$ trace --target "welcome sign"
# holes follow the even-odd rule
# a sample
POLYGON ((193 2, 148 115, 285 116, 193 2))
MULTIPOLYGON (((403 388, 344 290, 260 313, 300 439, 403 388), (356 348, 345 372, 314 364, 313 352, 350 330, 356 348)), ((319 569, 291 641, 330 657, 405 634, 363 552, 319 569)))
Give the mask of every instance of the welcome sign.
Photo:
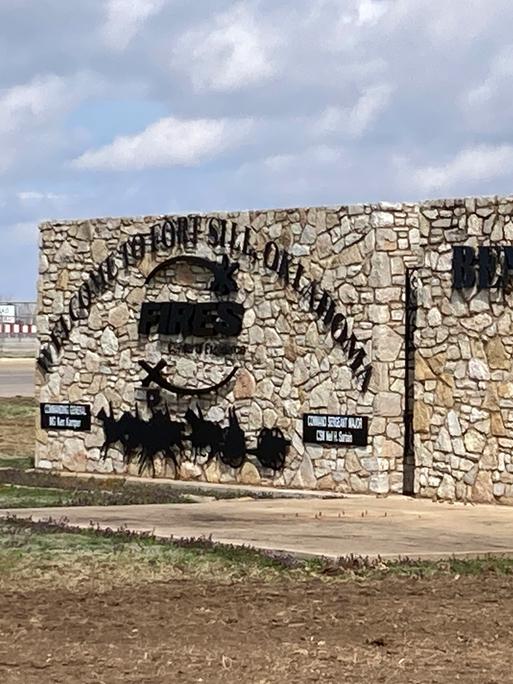
MULTIPOLYGON (((245 257, 250 268, 262 267, 277 274, 283 285, 293 289, 315 317, 325 325, 328 334, 346 353, 349 365, 362 392, 367 390, 372 372, 364 349, 350 330, 350 321, 339 311, 334 297, 314 280, 309 277, 304 266, 273 240, 267 241, 261 254, 252 246, 250 227, 242 228, 224 219, 194 216, 164 220, 151 226, 147 233, 135 235, 121 244, 115 253, 109 254, 96 270, 90 273, 79 288, 69 299, 66 312, 59 316, 52 326, 49 343, 43 346, 37 362, 44 373, 48 372, 77 322, 86 319, 94 302, 116 284, 121 273, 136 266, 148 254, 156 256, 163 251, 178 249, 196 250, 202 240, 213 249, 228 250, 229 254, 245 257)), ((236 333, 242 311, 241 305, 227 304, 221 305, 212 324, 212 305, 195 305, 180 303, 148 304, 142 306, 140 331, 147 335, 156 324, 161 333, 171 335, 195 333, 199 336, 215 336, 216 328, 224 318, 225 333, 230 334, 236 333), (210 311, 210 328, 204 327, 210 311)), ((239 264, 229 265, 226 255, 220 264, 190 255, 181 259, 196 265, 203 263, 212 272, 214 277, 212 291, 227 294, 237 290, 232 275, 239 264)), ((176 258, 156 267, 147 280, 147 284, 163 269, 177 262, 176 258)))

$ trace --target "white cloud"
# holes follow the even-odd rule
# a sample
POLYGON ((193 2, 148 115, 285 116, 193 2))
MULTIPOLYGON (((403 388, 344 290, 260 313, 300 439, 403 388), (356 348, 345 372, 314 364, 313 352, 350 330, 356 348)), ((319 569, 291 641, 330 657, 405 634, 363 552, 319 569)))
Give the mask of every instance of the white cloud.
POLYGON ((33 202, 50 201, 54 202, 68 199, 69 195, 48 192, 30 191, 22 191, 17 193, 17 198, 22 202, 33 202))
POLYGON ((54 74, 49 74, 42 76, 37 76, 27 83, 18 85, 0 92, 0 134, 12 132, 34 124, 40 125, 69 109, 82 98, 90 94, 93 80, 91 76, 86 74, 79 74, 71 79, 60 77, 54 74))
POLYGON ((158 14, 165 4, 166 0, 107 0, 106 5, 106 20, 102 30, 104 40, 111 48, 121 51, 127 47, 148 19, 153 15, 158 14))
POLYGON ((269 79, 275 74, 276 68, 272 54, 272 48, 277 42, 277 37, 273 28, 263 26, 244 4, 240 3, 228 12, 217 17, 213 28, 207 26, 187 32, 179 42, 174 54, 173 64, 189 74, 196 90, 230 91, 260 83, 269 79))
POLYGON ((207 119, 185 120, 169 117, 153 123, 140 133, 133 136, 120 136, 110 144, 95 150, 87 151, 73 162, 74 167, 82 169, 137 170, 146 168, 176 166, 192 166, 232 148, 242 142, 249 134, 252 124, 251 120, 235 119, 207 119))
POLYGON ((486 76, 479 84, 472 87, 465 93, 462 99, 462 108, 464 112, 468 112, 468 107, 482 112, 492 113, 491 108, 499 103, 495 101, 505 95, 506 102, 510 102, 509 94, 513 85, 513 44, 503 48, 492 59, 486 76))
POLYGON ((430 192, 435 191, 442 191, 447 194, 454 187, 464 183, 479 181, 484 183, 513 173, 513 145, 506 145, 497 146, 483 145, 467 148, 458 153, 453 159, 444 164, 427 166, 416 170, 413 174, 413 181, 424 191, 430 192))
POLYGON ((14 165, 21 162, 29 155, 33 157, 44 155, 65 144, 65 138, 59 130, 59 126, 66 114, 82 101, 100 92, 102 88, 101 79, 88 72, 81 72, 69 77, 62 77, 55 74, 48 74, 36 76, 28 82, 0 90, 0 172, 4 172, 14 165))
POLYGON ((324 134, 337 133, 352 138, 359 138, 375 123, 390 101, 394 89, 388 84, 369 86, 362 94, 352 108, 328 107, 321 115, 315 125, 316 134, 324 134))
POLYGON ((377 23, 387 12, 389 8, 389 3, 384 0, 361 0, 357 8, 358 16, 357 22, 359 25, 372 24, 377 23))
POLYGON ((297 169, 304 166, 313 165, 319 166, 328 165, 338 162, 343 156, 343 151, 338 148, 331 147, 327 145, 315 145, 305 149, 298 153, 294 153, 277 155, 272 155, 263 160, 263 164, 264 168, 277 173, 292 173, 291 180, 297 179, 297 169))

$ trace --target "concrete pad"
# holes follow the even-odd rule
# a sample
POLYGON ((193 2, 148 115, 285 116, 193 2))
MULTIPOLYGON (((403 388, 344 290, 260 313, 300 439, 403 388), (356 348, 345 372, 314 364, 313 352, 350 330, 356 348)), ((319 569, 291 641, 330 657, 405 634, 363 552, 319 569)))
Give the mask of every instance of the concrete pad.
POLYGON ((392 558, 402 557, 419 558, 438 558, 456 555, 476 556, 490 553, 513 554, 513 508, 493 506, 475 506, 459 504, 444 504, 402 497, 375 498, 366 496, 354 496, 346 499, 330 500, 315 499, 227 500, 195 504, 178 504, 102 507, 85 507, 0 511, 0 516, 11 513, 21 517, 31 517, 35 520, 67 520, 69 524, 86 527, 93 523, 103 528, 117 529, 123 527, 136 531, 154 532, 157 536, 194 538, 211 536, 213 540, 238 545, 250 545, 258 548, 284 551, 299 555, 337 557, 353 554, 361 556, 392 558))

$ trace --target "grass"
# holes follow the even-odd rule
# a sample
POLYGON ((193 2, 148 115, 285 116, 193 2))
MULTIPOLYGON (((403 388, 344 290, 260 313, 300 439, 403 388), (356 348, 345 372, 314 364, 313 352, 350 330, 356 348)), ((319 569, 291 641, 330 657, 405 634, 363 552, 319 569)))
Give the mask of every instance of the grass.
POLYGON ((36 404, 32 398, 20 397, 15 397, 11 398, 0 398, 0 422, 19 420, 20 418, 33 419, 36 415, 36 404))
POLYGON ((32 466, 35 444, 35 429, 36 405, 33 399, 18 397, 13 398, 0 398, 0 467, 6 467, 27 468, 32 466))
POLYGON ((171 491, 154 497, 152 491, 135 486, 120 487, 114 490, 98 488, 104 483, 94 481, 95 486, 81 488, 59 487, 60 481, 55 487, 43 486, 29 486, 15 482, 5 482, 0 485, 0 508, 29 508, 75 506, 104 506, 151 503, 194 503, 196 499, 176 491, 171 491))
MULTIPOLYGON (((15 500, 14 507, 34 507, 38 504, 31 501, 31 491, 37 499, 37 491, 48 490, 60 492, 60 496, 49 497, 50 503, 41 505, 63 506, 110 505, 130 505, 171 503, 194 503, 211 499, 225 499, 240 498, 243 492, 239 490, 206 490, 200 487, 183 486, 167 483, 130 481, 122 478, 102 479, 85 476, 62 477, 57 474, 38 471, 26 471, 14 468, 0 470, 0 487, 7 484, 24 490, 19 496, 6 489, 0 489, 0 508, 9 506, 9 499, 15 500), (24 502, 18 505, 17 500, 24 502)), ((252 494, 254 498, 265 498, 269 495, 265 492, 252 494)))
POLYGON ((70 494, 55 489, 28 487, 6 484, 0 484, 0 508, 34 508, 50 506, 58 506, 67 505, 71 498, 70 494))
POLYGON ((17 456, 4 456, 0 453, 0 468, 4 468, 20 470, 27 470, 33 467, 33 460, 31 457, 17 456))
POLYGON ((304 581, 314 579, 325 581, 362 581, 401 577, 405 578, 428 579, 443 575, 458 577, 495 575, 508 576, 513 574, 513 558, 492 556, 470 559, 451 558, 443 561, 415 561, 407 558, 391 561, 350 556, 334 561, 326 559, 303 560, 284 553, 269 553, 249 548, 243 548, 215 543, 210 540, 158 539, 151 535, 120 531, 72 528, 60 523, 36 523, 26 520, 11 518, 0 521, 0 587, 11 586, 13 582, 24 587, 59 586, 64 583, 69 587, 80 587, 93 581, 96 589, 106 590, 119 584, 142 585, 150 581, 166 582, 177 578, 215 580, 221 582, 251 580, 270 581, 285 580, 304 581))

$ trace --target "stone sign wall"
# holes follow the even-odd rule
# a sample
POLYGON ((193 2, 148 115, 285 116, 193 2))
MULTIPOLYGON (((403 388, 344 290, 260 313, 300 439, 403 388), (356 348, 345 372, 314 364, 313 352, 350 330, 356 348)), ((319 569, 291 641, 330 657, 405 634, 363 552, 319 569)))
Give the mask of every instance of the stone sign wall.
POLYGON ((90 406, 91 429, 69 431, 64 423, 37 428, 37 468, 153 476, 383 494, 404 491, 405 432, 412 411, 414 424, 415 490, 424 496, 478 500, 511 497, 513 470, 509 453, 509 426, 513 418, 513 379, 510 372, 513 341, 508 293, 452 290, 452 245, 508 243, 513 204, 493 199, 481 200, 260 211, 182 217, 162 216, 42 224, 38 324, 41 347, 37 386, 42 404, 90 406), (406 392, 406 269, 416 270, 418 286, 414 394, 406 392), (329 416, 329 429, 315 432, 318 444, 304 438, 304 417, 329 416), (352 446, 351 425, 359 438, 352 446))
POLYGON ((420 212, 421 245, 419 279, 420 283, 416 362, 415 452, 419 493, 424 496, 482 502, 511 501, 513 496, 513 361, 512 295, 510 286, 479 290, 475 287, 458 290, 453 289, 451 269, 454 245, 487 246, 497 247, 511 245, 513 238, 513 199, 484 198, 440 202, 423 205, 420 212))

